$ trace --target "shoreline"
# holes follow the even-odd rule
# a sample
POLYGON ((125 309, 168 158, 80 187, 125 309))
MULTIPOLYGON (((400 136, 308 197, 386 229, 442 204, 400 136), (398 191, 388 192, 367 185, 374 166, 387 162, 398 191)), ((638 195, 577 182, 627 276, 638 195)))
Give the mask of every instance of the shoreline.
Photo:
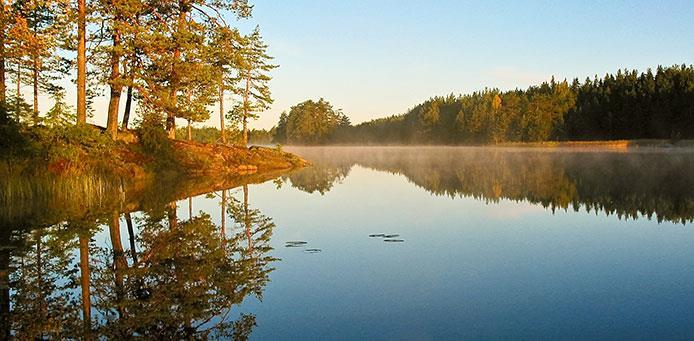
POLYGON ((525 142, 508 142, 496 144, 326 144, 304 145, 283 145, 283 147, 290 148, 325 147, 478 147, 501 148, 565 148, 569 149, 592 148, 617 149, 654 148, 662 149, 677 148, 694 148, 694 140, 684 140, 674 141, 666 139, 636 139, 632 140, 627 139, 623 140, 613 140, 557 141, 525 142))

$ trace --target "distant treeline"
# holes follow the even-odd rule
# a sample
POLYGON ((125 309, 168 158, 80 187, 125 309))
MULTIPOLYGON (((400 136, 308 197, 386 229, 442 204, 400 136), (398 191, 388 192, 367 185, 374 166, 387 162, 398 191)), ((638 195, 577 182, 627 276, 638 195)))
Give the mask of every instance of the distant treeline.
MULTIPOLYGON (((202 126, 204 127, 191 127, 190 132, 191 140, 202 143, 221 143, 221 130, 215 127, 202 126)), ((275 134, 275 128, 269 130, 263 129, 248 129, 248 143, 254 145, 269 145, 273 143, 273 137, 275 134)), ((238 129, 228 128, 225 132, 227 142, 239 145, 243 144, 243 132, 238 129)), ((176 133, 176 139, 183 140, 188 140, 188 128, 177 128, 176 133)))
POLYGON ((274 142, 290 144, 477 144, 558 140, 666 139, 694 139, 694 66, 682 66, 658 67, 655 73, 650 69, 645 72, 623 70, 599 78, 558 82, 553 80, 522 90, 501 91, 497 89, 486 89, 475 93, 432 98, 403 114, 377 119, 352 126, 342 113, 334 111, 331 106, 321 99, 318 103, 309 101, 297 105, 280 119, 274 142), (293 117, 301 117, 299 128, 288 126, 293 117), (309 114, 303 112, 308 102, 312 103, 309 114))

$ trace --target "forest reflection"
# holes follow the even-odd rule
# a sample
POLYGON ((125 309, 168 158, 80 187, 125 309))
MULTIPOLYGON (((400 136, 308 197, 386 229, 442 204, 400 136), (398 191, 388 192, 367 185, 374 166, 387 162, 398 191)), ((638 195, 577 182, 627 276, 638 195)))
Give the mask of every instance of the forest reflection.
POLYGON ((694 150, 643 149, 636 151, 571 149, 464 147, 292 147, 291 151, 311 161, 313 166, 286 174, 281 178, 302 191, 325 194, 346 178, 354 165, 405 176, 409 182, 435 195, 454 197, 470 197, 492 203, 504 199, 530 202, 552 210, 563 209, 584 210, 633 219, 644 217, 680 223, 692 222, 694 218, 694 150))
POLYGON ((68 220, 43 226, 18 228, 5 222, 0 227, 0 322, 4 339, 127 339, 135 337, 150 339, 191 339, 222 338, 245 339, 251 334, 256 323, 254 315, 240 313, 233 309, 251 296, 261 300, 275 259, 271 255, 270 239, 275 226, 272 220, 250 205, 249 187, 245 184, 231 190, 225 189, 207 194, 208 198, 220 203, 214 214, 196 211, 191 199, 158 204, 149 203, 140 211, 104 211, 84 216, 89 218, 68 220), (210 214, 220 215, 222 224, 215 224, 210 214), (187 217, 178 216, 183 209, 189 204, 187 217))

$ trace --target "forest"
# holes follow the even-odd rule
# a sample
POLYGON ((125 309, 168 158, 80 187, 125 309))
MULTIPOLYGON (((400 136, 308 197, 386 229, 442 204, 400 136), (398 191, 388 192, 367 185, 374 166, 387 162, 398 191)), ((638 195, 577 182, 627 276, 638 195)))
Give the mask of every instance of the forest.
POLYGON ((74 3, 60 0, 14 0, 3 4, 0 17, 0 144, 6 153, 14 149, 24 153, 27 145, 45 143, 45 135, 80 139, 89 118, 105 114, 107 123, 104 131, 113 141, 130 137, 129 129, 146 126, 161 129, 171 140, 177 136, 177 120, 187 122, 189 139, 192 123, 208 120, 213 112, 218 112, 221 132, 215 142, 248 144, 248 123, 273 102, 268 84, 271 70, 277 67, 269 56, 258 26, 248 33, 241 32, 234 24, 250 17, 253 7, 245 0, 208 1, 204 0, 111 1, 103 0, 79 0, 74 3), (66 92, 73 90, 77 98, 75 108, 66 102, 66 92), (100 95, 108 98, 107 108, 98 108, 93 104, 100 95), (24 99, 26 86, 31 88, 31 100, 24 99), (50 105, 50 109, 41 113, 39 108, 50 105), (52 135, 47 130, 59 132, 52 135))
POLYGON ((249 143, 270 144, 272 138, 266 130, 251 129, 248 124, 274 102, 269 87, 271 71, 278 67, 267 53, 268 46, 262 37, 259 26, 241 31, 241 23, 251 17, 253 6, 245 0, 110 1, 104 0, 79 0, 74 3, 57 0, 14 0, 3 4, 0 19, 0 158, 0 173, 6 178, 21 176, 105 175, 131 179, 144 178, 155 173, 199 175, 221 174, 294 167, 300 159, 278 149, 247 148, 249 143), (192 126, 211 119, 218 122, 221 129, 192 126), (67 94, 76 94, 76 106, 68 104, 67 94), (99 120, 107 122, 105 128, 90 123, 99 120), (96 105, 100 99, 108 99, 107 105, 96 105))
POLYGON ((585 140, 648 139, 667 139, 674 140, 694 138, 694 66, 676 65, 643 72, 624 70, 580 82, 577 78, 571 82, 551 80, 524 90, 501 91, 497 89, 486 89, 470 94, 433 97, 402 114, 351 125, 342 112, 336 113, 330 104, 321 99, 322 106, 309 108, 305 103, 314 103, 310 101, 299 104, 280 117, 275 136, 275 142, 291 144, 495 144, 509 142, 523 142, 585 140))

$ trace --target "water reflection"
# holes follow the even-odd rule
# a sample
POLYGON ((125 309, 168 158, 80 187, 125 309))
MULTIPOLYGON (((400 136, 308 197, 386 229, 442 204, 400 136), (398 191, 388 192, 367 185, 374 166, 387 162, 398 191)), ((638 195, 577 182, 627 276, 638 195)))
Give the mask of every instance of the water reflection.
POLYGON ((202 211, 194 214, 193 200, 188 200, 188 217, 180 218, 176 200, 163 203, 167 196, 133 205, 116 200, 97 211, 74 209, 75 214, 62 221, 65 215, 41 215, 43 225, 29 226, 21 221, 5 223, 0 230, 0 287, 2 340, 13 336, 18 339, 60 339, 73 338, 96 339, 126 339, 136 337, 152 339, 248 338, 256 324, 254 315, 233 313, 233 309, 250 296, 261 300, 276 258, 271 256, 270 240, 275 225, 272 220, 250 205, 248 184, 243 183, 239 199, 222 188, 219 202, 222 224, 215 224, 209 214, 202 211), (227 232, 226 220, 234 225, 227 232))
POLYGON ((561 209, 585 210, 617 215, 621 218, 655 217, 659 222, 664 220, 684 223, 694 221, 694 154, 691 150, 673 151, 656 149, 627 152, 582 150, 542 149, 439 147, 374 147, 356 148, 352 147, 308 148, 293 147, 292 151, 312 161, 314 166, 296 171, 282 178, 304 192, 325 194, 346 178, 354 165, 405 176, 412 183, 435 195, 454 197, 471 197, 489 202, 497 202, 501 199, 531 202, 552 210, 561 209))
MULTIPOLYGON (((457 338, 468 336, 505 336, 544 321, 535 337, 578 336, 575 330, 596 330, 592 325, 648 329, 647 324, 612 317, 640 313, 644 321, 660 321, 691 305, 689 263, 692 237, 689 229, 654 229, 655 223, 642 224, 644 215, 675 222, 691 222, 694 216, 694 156, 687 152, 648 152, 626 153, 460 148, 295 149, 313 162, 315 166, 289 174, 255 174, 245 178, 178 180, 171 183, 134 184, 97 179, 51 184, 0 179, 0 339, 14 338, 155 339, 260 338, 377 338, 387 332, 395 338, 423 328, 410 322, 425 319, 430 327, 429 335, 457 338), (553 215, 542 213, 497 220, 498 211, 531 206, 507 202, 487 207, 474 200, 439 200, 462 195, 493 203, 506 199, 533 203, 553 210, 571 208, 602 212, 600 217, 583 220, 586 214, 553 215), (360 168, 350 173, 354 166, 405 176, 410 183, 360 168), (602 219, 604 213, 642 220, 638 223, 602 219), (507 334, 499 334, 498 324, 512 321, 507 334), (566 321, 578 321, 559 332, 566 321), (622 297, 616 304, 604 297, 622 297), (274 181, 255 188, 249 184, 274 181), (555 307, 567 307, 564 314, 555 307), (312 323, 324 319, 332 323, 312 323)), ((681 321, 692 319, 685 312, 681 321)))

